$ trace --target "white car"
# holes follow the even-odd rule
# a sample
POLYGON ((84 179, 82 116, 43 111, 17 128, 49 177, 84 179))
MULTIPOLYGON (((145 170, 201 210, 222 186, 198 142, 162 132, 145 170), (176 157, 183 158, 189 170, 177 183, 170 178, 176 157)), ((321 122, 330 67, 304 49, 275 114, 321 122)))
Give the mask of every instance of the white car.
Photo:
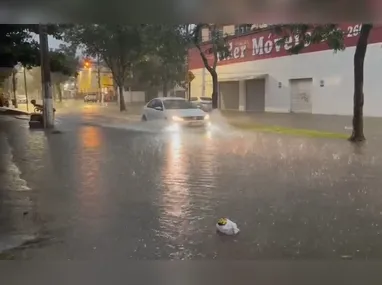
POLYGON ((16 96, 18 103, 22 104, 26 104, 27 103, 27 99, 26 95, 18 95, 16 96))
POLYGON ((209 115, 205 112, 197 107, 186 99, 177 97, 162 97, 160 98, 156 98, 147 103, 143 110, 142 121, 161 120, 166 120, 170 123, 175 126, 185 126, 206 127, 210 126, 209 115))

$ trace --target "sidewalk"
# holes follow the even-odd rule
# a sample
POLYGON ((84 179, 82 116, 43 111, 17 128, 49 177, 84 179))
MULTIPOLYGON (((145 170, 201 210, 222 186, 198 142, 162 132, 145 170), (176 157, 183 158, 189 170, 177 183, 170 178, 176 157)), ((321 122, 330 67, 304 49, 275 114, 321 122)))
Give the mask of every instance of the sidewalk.
POLYGON ((125 119, 131 121, 140 121, 142 112, 142 109, 144 105, 142 103, 130 104, 126 104, 126 111, 122 112, 119 110, 119 106, 114 103, 105 103, 105 105, 99 108, 99 111, 97 115, 105 117, 108 117, 120 119, 125 119))
POLYGON ((27 112, 23 110, 13 108, 1 107, 0 108, 0 115, 28 115, 28 112, 27 112))
MULTIPOLYGON (((282 113, 252 113, 233 111, 221 111, 221 113, 228 123, 237 126, 242 126, 246 128, 250 126, 261 129, 266 128, 274 128, 279 127, 297 131, 301 130, 339 134, 345 137, 350 136, 352 129, 352 116, 324 115, 304 114, 282 113)), ((111 118, 124 119, 128 120, 132 122, 136 121, 140 121, 143 104, 139 103, 126 105, 127 111, 121 113, 117 104, 109 103, 98 110, 97 115, 111 118)), ((374 138, 382 138, 382 118, 378 118, 364 117, 364 131, 367 139, 374 138)))
MULTIPOLYGON (((352 116, 321 115, 306 114, 278 113, 250 113, 230 111, 222 111, 223 115, 231 122, 247 124, 252 124, 270 126, 277 126, 287 128, 311 130, 327 132, 350 134, 352 130, 352 116)), ((366 117, 364 120, 364 128, 366 136, 378 137, 382 137, 382 118, 374 118, 366 117)))

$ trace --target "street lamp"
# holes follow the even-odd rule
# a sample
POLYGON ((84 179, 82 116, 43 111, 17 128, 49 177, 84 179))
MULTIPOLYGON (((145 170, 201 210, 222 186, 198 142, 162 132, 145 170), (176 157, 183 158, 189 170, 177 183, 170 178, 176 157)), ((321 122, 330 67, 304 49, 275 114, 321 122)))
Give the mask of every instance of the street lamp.
POLYGON ((25 90, 26 102, 27 112, 29 112, 29 104, 28 95, 27 88, 26 73, 26 69, 24 66, 22 67, 24 79, 24 86, 25 90))
POLYGON ((87 70, 88 69, 91 67, 91 64, 89 60, 87 58, 84 62, 84 66, 87 70))

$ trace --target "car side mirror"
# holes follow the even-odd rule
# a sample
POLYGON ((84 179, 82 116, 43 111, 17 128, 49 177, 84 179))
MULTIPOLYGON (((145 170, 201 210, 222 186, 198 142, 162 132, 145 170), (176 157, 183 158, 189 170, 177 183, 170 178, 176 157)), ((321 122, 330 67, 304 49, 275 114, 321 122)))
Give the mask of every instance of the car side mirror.
POLYGON ((154 109, 159 111, 163 111, 163 108, 159 106, 155 107, 154 109))

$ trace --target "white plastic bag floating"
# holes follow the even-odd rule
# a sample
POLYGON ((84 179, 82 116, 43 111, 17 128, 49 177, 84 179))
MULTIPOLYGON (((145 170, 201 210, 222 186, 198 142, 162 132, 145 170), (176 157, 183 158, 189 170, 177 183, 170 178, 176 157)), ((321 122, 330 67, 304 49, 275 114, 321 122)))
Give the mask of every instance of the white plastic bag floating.
POLYGON ((238 227, 237 228, 237 224, 227 218, 222 218, 220 219, 219 219, 216 225, 217 230, 221 233, 225 234, 226 235, 236 235, 240 231, 238 227))

